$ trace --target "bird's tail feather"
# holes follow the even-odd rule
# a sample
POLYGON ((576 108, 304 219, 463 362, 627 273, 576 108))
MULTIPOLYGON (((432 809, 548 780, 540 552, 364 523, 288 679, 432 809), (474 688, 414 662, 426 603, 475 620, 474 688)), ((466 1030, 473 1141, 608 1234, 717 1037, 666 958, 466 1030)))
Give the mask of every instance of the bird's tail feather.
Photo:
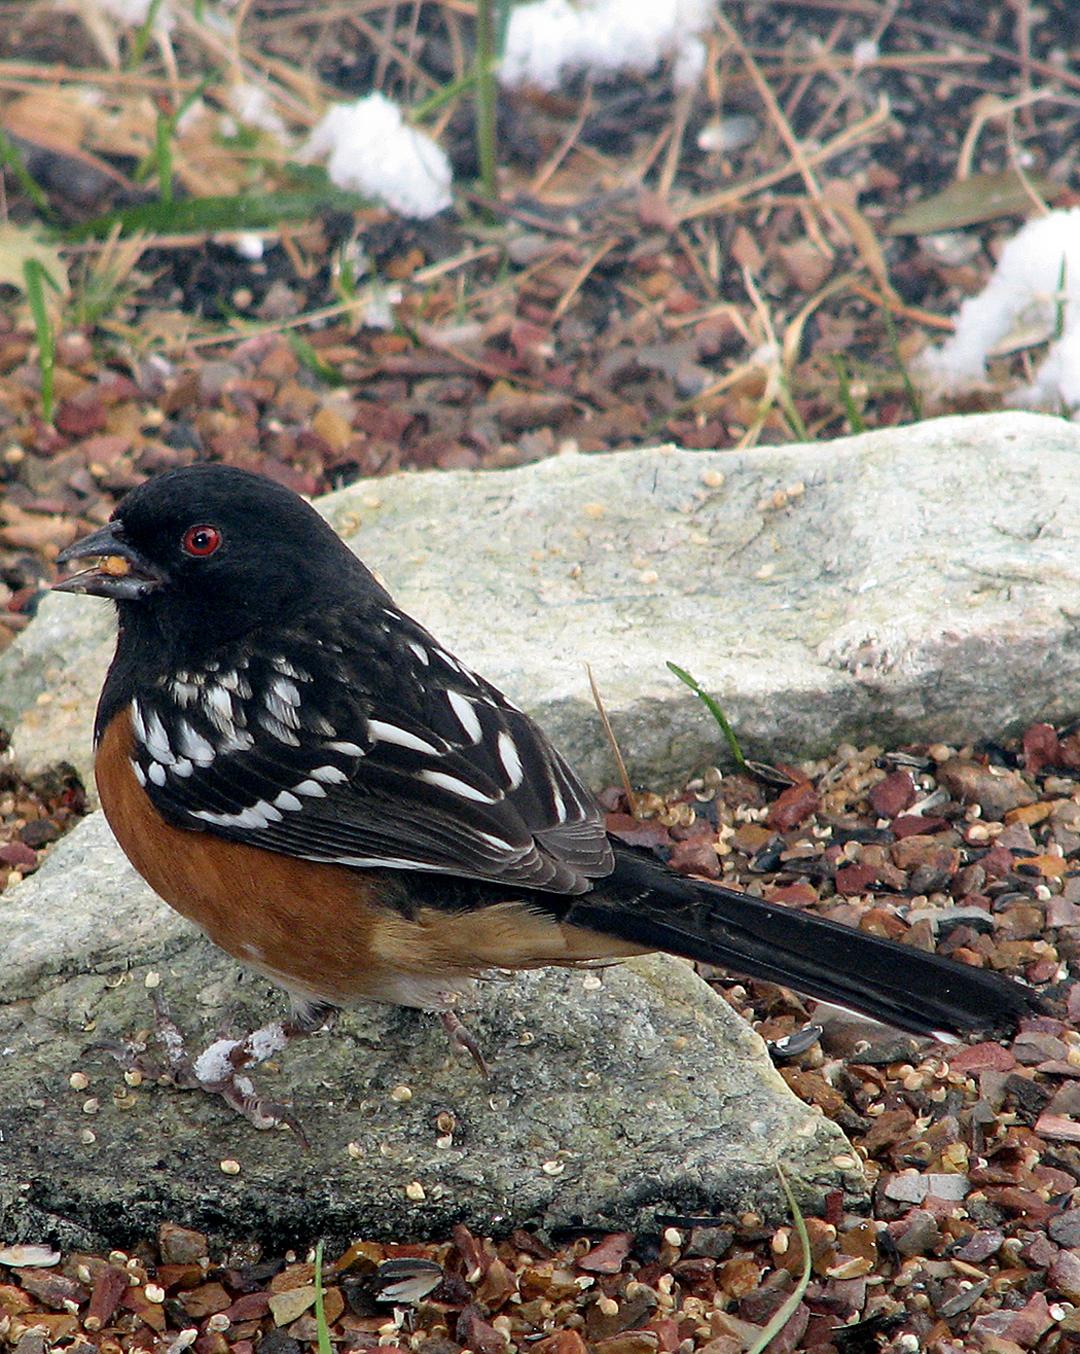
POLYGON ((637 943, 791 987, 814 998, 842 1005, 907 1031, 928 1034, 975 1031, 998 1034, 1013 1031, 1021 1018, 1041 1008, 1035 992, 1012 980, 728 888, 674 876, 653 859, 620 846, 616 872, 590 893, 575 899, 565 920, 637 943))

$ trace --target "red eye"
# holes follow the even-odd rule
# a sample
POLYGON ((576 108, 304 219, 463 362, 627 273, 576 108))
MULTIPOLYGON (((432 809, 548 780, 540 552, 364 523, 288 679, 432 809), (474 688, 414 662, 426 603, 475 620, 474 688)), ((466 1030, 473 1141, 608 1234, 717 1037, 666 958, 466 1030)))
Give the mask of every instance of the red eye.
POLYGON ((182 539, 182 546, 185 552, 194 557, 205 557, 214 553, 221 546, 222 537, 220 532, 217 528, 207 525, 197 525, 189 528, 185 533, 182 539))

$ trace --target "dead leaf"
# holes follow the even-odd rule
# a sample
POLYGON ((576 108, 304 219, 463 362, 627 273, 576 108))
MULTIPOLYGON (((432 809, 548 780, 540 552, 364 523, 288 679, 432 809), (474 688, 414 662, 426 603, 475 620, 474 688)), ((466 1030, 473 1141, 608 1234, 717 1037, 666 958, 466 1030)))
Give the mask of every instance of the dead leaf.
POLYGON ((24 265, 27 261, 37 260, 46 271, 61 294, 66 297, 69 291, 67 270, 57 247, 47 243, 35 235, 32 230, 7 222, 0 225, 0 283, 15 287, 21 294, 25 289, 24 265))
POLYGON ((1065 187, 1042 176, 1028 176, 1028 189, 1013 170, 991 174, 976 174, 967 179, 953 182, 940 192, 913 204, 887 227, 889 234, 907 234, 928 235, 1013 215, 1027 215, 1031 207, 1030 189, 1046 201, 1053 202, 1065 191, 1065 187))

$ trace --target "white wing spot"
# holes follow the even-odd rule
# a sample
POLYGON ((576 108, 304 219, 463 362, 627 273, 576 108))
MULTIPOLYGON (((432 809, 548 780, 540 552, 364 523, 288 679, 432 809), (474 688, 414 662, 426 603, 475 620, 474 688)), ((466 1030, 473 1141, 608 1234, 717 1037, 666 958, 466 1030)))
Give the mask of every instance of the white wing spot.
POLYGON ((178 749, 186 757, 199 766, 208 766, 213 762, 215 755, 215 749, 207 740, 198 733, 188 721, 181 719, 178 729, 178 749))
POLYGON ((160 763, 156 761, 152 761, 149 766, 148 774, 150 781, 159 786, 164 786, 166 781, 166 776, 165 767, 160 763))
POLYGON ((379 720, 368 720, 368 732, 373 741, 382 741, 424 754, 435 756, 440 755, 440 750, 431 743, 395 725, 379 720))
MULTIPOLYGON (((514 851, 515 849, 511 843, 497 836, 473 828, 474 835, 489 844, 496 849, 502 851, 514 851)), ((522 854, 519 849, 516 854, 522 854)))
POLYGON ((345 740, 330 741, 326 745, 327 749, 341 753, 348 756, 360 756, 364 755, 364 749, 357 744, 353 742, 345 740))
POLYGON ((271 684, 271 690, 275 692, 282 701, 288 705, 298 707, 301 702, 300 693, 294 683, 283 678, 277 678, 271 684))
POLYGON ((225 754, 247 751, 254 746, 254 737, 245 729, 237 729, 233 727, 226 731, 218 747, 218 753, 225 754))
POLYGON ((302 802, 293 794, 289 791, 283 789, 275 798, 273 802, 276 808, 286 811, 294 812, 302 809, 302 802))
POLYGON ((358 867, 375 867, 398 868, 421 871, 436 872, 445 871, 443 866, 403 858, 385 857, 339 856, 332 857, 309 856, 306 859, 321 860, 329 859, 333 863, 358 867))
POLYGON ((192 816, 217 826, 247 829, 263 829, 270 823, 281 821, 283 814, 274 806, 263 799, 255 804, 233 813, 204 810, 193 811, 192 816))
MULTIPOLYGON (((294 732, 277 718, 271 710, 265 710, 259 714, 259 723, 264 729, 279 741, 289 746, 300 747, 300 741, 294 732)), ((295 720, 295 712, 289 707, 289 713, 295 720)))
POLYGON ((289 729, 299 729, 300 723, 298 709, 300 699, 298 690, 293 683, 282 679, 276 679, 264 694, 265 707, 274 721, 289 729))
POLYGON ((452 655, 446 651, 440 648, 435 648, 432 652, 453 670, 462 675, 468 677, 471 675, 465 667, 452 655))
POLYGON ((225 689, 235 693, 242 699, 251 698, 252 692, 250 685, 235 669, 228 672, 221 674, 218 680, 225 689))
POLYGON ((147 778, 140 764, 134 758, 130 758, 130 764, 137 781, 140 786, 145 787, 147 778))
POLYGON ((326 792, 322 785, 312 779, 306 779, 293 787, 293 792, 298 795, 302 795, 317 798, 326 798, 326 792))
POLYGON ((192 761, 186 758, 181 758, 176 761, 171 770, 174 775, 182 778, 186 778, 192 775, 194 769, 194 765, 192 761))
POLYGON ((154 759, 166 766, 171 765, 175 759, 164 725, 160 717, 155 711, 151 711, 146 724, 145 746, 154 759))
POLYGON ((235 723, 231 693, 225 687, 215 684, 206 688, 204 710, 208 718, 221 733, 227 735, 235 731, 235 723))
POLYGON ((182 709, 196 702, 200 694, 200 686, 189 680, 185 680, 185 675, 179 675, 170 683, 170 689, 174 699, 182 709))
POLYGON ((325 765, 311 771, 311 778, 325 784, 337 784, 346 782, 349 778, 339 767, 331 765, 325 765))
POLYGON ((271 658, 271 665, 275 671, 286 677, 305 682, 313 680, 310 674, 302 670, 298 669, 283 656, 279 655, 271 658))
POLYGON ((408 646, 417 659, 427 667, 430 663, 430 656, 426 647, 414 641, 409 641, 408 646))
POLYGON ((137 699, 132 701, 131 708, 132 729, 135 737, 140 744, 145 744, 147 735, 145 724, 140 706, 137 699))
POLYGON ((445 789, 463 798, 478 802, 492 804, 502 798, 501 793, 495 796, 490 796, 456 777, 442 772, 424 769, 418 772, 418 779, 439 788, 445 789))
POLYGON ((567 819, 566 807, 564 801, 557 785, 553 781, 550 786, 552 794, 553 804, 558 822, 563 822, 567 819))
POLYGON ((499 733, 497 743, 499 757, 509 779, 509 786, 511 790, 517 789, 522 783, 524 772, 519 753, 511 736, 504 730, 499 733))
POLYGON ((460 693, 454 690, 446 690, 446 696, 455 716, 465 732, 475 744, 480 742, 483 736, 481 725, 472 702, 460 693))

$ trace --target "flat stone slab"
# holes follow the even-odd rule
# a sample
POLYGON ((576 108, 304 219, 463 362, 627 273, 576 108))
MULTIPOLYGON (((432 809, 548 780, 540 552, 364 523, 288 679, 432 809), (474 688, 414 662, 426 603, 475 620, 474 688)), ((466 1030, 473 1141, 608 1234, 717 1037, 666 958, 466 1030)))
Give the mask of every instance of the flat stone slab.
MULTIPOLYGON (((318 505, 408 609, 456 653, 536 716, 593 785, 610 782, 615 775, 590 697, 584 664, 591 663, 634 779, 655 785, 685 777, 697 764, 725 756, 710 716, 665 667, 669 659, 691 671, 722 703, 748 754, 791 757, 821 753, 841 741, 965 740, 1016 731, 1035 719, 1066 720, 1080 709, 1080 428, 1055 417, 1008 413, 942 419, 828 443, 725 452, 660 449, 555 458, 507 472, 404 475, 358 483, 318 505)), ((112 642, 108 604, 56 594, 0 662, 0 725, 13 730, 15 755, 33 770, 65 758, 87 775, 92 710, 112 642)))
POLYGON ((178 1024, 191 1033, 193 1053, 222 1032, 241 1034, 281 1012, 281 999, 263 981, 247 976, 152 894, 124 861, 100 814, 94 814, 57 846, 38 873, 4 896, 4 959, 0 976, 0 1237, 81 1247, 128 1244, 169 1219, 210 1232, 216 1246, 249 1235, 276 1249, 322 1236, 341 1243, 354 1236, 401 1239, 441 1236, 458 1220, 487 1235, 520 1226, 655 1230, 662 1214, 757 1210, 778 1219, 787 1215, 774 1168, 779 1161, 807 1204, 838 1186, 857 1196, 866 1186, 840 1129, 792 1095, 769 1061, 761 1039, 682 961, 658 956, 595 972, 547 971, 479 985, 468 1020, 494 1068, 489 1082, 451 1047, 433 1016, 371 1006, 343 1016, 337 1028, 296 1043, 255 1077, 264 1094, 293 1104, 312 1145, 306 1153, 289 1131, 259 1132, 211 1097, 147 1082, 131 1088, 104 1046, 131 1037, 152 1022, 146 977, 156 973, 178 1024), (239 1173, 223 1173, 222 1161, 238 1163, 239 1173))

